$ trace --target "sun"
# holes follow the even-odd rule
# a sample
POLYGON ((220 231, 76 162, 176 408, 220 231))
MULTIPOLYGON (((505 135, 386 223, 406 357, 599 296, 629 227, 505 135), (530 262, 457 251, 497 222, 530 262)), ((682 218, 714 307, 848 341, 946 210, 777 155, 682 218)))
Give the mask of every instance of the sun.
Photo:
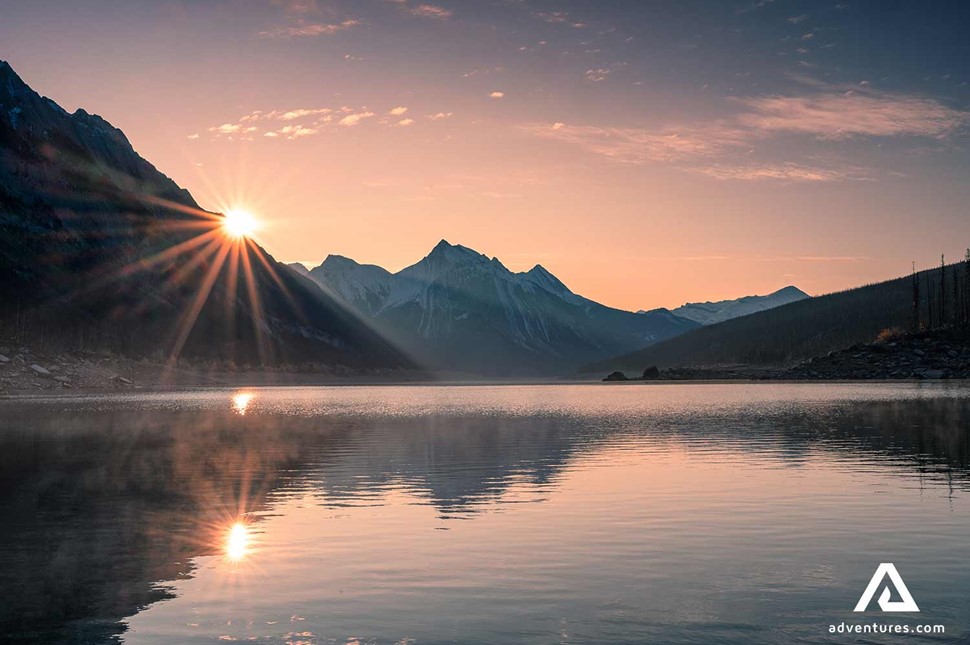
POLYGON ((248 527, 243 522, 236 522, 231 527, 227 536, 224 549, 226 557, 232 561, 237 562, 243 559, 247 554, 249 550, 249 543, 250 539, 248 527))
POLYGON ((230 209, 225 212, 222 225, 225 232, 229 237, 236 239, 241 239, 250 237, 258 230, 258 223, 252 214, 247 211, 240 209, 230 209))

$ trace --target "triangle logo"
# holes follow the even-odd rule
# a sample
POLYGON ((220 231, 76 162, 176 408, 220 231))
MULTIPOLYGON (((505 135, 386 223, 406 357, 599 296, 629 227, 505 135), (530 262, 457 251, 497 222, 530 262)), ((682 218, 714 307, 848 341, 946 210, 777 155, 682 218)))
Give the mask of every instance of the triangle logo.
POLYGON ((881 563, 873 575, 868 585, 854 608, 854 612, 865 612, 876 592, 887 576, 901 599, 891 602, 891 593, 888 583, 877 601, 878 605, 883 612, 920 612, 919 608, 893 563, 881 563))

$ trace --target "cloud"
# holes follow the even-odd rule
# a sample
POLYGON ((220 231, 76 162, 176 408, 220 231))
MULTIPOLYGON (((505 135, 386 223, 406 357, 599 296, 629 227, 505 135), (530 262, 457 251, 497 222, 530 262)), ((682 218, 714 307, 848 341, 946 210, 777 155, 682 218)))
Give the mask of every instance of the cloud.
POLYGON ((453 14, 453 12, 438 6, 429 4, 420 4, 420 5, 410 8, 409 11, 412 15, 431 18, 442 19, 450 18, 453 14))
POLYGON ((500 99, 504 98, 505 94, 504 92, 500 91, 494 91, 489 94, 490 99, 491 98, 496 99, 500 99))
POLYGON ((852 180, 858 181, 873 180, 874 176, 870 169, 855 166, 831 167, 810 166, 789 162, 773 164, 744 164, 740 165, 720 164, 690 168, 692 170, 720 180, 745 180, 749 181, 768 180, 780 180, 790 182, 834 182, 852 180))
POLYGON ((281 6, 286 13, 303 14, 315 13, 319 11, 317 0, 272 0, 272 5, 281 6))
MULTIPOLYGON (((278 116, 279 120, 286 121, 290 121, 302 118, 314 116, 326 115, 331 113, 333 109, 327 108, 316 108, 314 109, 298 109, 284 112, 278 116)), ((275 116, 277 113, 271 113, 275 116)))
POLYGON ((428 115, 428 118, 433 121, 443 120, 449 118, 453 116, 453 112, 439 112, 432 114, 428 115))
POLYGON ((249 133, 256 131, 258 129, 254 126, 246 126, 242 124, 237 124, 225 123, 221 125, 208 128, 209 132, 214 132, 218 134, 225 135, 249 133))
POLYGON ((366 111, 357 113, 349 114, 341 119, 338 123, 342 126, 351 127, 358 125, 362 120, 375 116, 374 112, 366 111))
POLYGON ((197 133, 194 133, 187 136, 187 138, 191 140, 199 139, 200 137, 201 136, 197 133))
MULTIPOLYGON (((239 138, 251 140, 251 134, 261 129, 266 131, 262 136, 272 138, 283 138, 291 140, 335 131, 338 126, 350 127, 358 125, 365 120, 375 116, 375 112, 363 107, 340 106, 332 107, 301 108, 289 110, 254 111, 242 116, 236 123, 226 123, 208 128, 209 131, 231 140, 239 138)), ((378 121, 385 126, 398 125, 405 126, 413 124, 416 120, 385 117, 378 121)), ((389 109, 387 114, 393 117, 401 117, 408 109, 400 106, 389 109)))
POLYGON ((306 127, 302 125, 294 125, 290 126, 285 126, 279 130, 279 134, 291 140, 317 134, 320 130, 310 127, 306 127))
POLYGON ((611 128, 592 126, 569 126, 557 121, 551 126, 525 126, 533 134, 575 145, 620 163, 635 165, 654 163, 669 163, 684 171, 700 173, 719 180, 742 180, 746 181, 777 180, 788 182, 828 182, 852 180, 871 180, 875 176, 871 170, 859 166, 807 165, 793 162, 759 163, 737 160, 738 156, 750 146, 749 133, 725 122, 716 122, 702 127, 684 128, 680 130, 639 128, 611 128))
POLYGON ((568 13, 561 11, 539 11, 532 14, 538 19, 551 24, 568 24, 575 28, 580 28, 587 27, 585 23, 571 20, 571 19, 568 13))
POLYGON ((857 136, 903 136, 942 137, 952 133, 970 121, 970 113, 949 108, 934 100, 916 96, 898 95, 861 90, 842 93, 826 93, 810 96, 771 96, 739 100, 749 110, 738 117, 740 125, 762 133, 797 133, 811 135, 821 139, 841 139, 857 136))
POLYGON ((610 75, 611 71, 610 69, 602 68, 596 69, 590 69, 586 71, 584 76, 588 80, 595 82, 603 81, 610 75))
POLYGON ((808 18, 807 14, 803 14, 801 15, 793 16, 788 18, 788 22, 794 24, 798 24, 802 22, 808 18))
POLYGON ((681 131, 673 130, 622 127, 570 126, 558 122, 551 125, 535 125, 525 126, 526 130, 543 137, 554 139, 582 147, 590 151, 623 163, 638 164, 657 161, 664 162, 685 160, 690 158, 711 156, 719 152, 725 147, 739 143, 736 133, 728 129, 715 127, 695 130, 685 129, 681 131))
MULTIPOLYGON (((693 261, 730 261, 781 262, 863 262, 872 260, 867 256, 819 256, 815 255, 809 256, 743 256, 721 255, 707 255, 699 256, 654 257, 655 260, 693 261)), ((785 273, 784 277, 794 277, 795 274, 785 273)))
POLYGON ((526 124, 523 129, 537 136, 574 145, 617 162, 629 164, 667 163, 686 171, 697 172, 719 180, 806 182, 869 181, 876 179, 876 172, 864 166, 828 161, 824 157, 792 156, 790 145, 787 153, 772 153, 766 142, 781 135, 810 137, 818 142, 835 141, 856 137, 917 137, 942 139, 961 130, 970 120, 970 112, 956 110, 924 97, 876 92, 865 86, 847 90, 812 81, 813 93, 803 96, 767 96, 731 100, 740 109, 732 116, 711 121, 654 127, 611 127, 591 125, 526 124), (768 155, 781 158, 765 160, 765 149, 768 155))
POLYGON ((294 25, 278 27, 271 30, 262 31, 257 34, 263 38, 286 39, 328 35, 360 25, 361 21, 354 19, 348 19, 338 23, 326 23, 310 22, 300 19, 294 25))

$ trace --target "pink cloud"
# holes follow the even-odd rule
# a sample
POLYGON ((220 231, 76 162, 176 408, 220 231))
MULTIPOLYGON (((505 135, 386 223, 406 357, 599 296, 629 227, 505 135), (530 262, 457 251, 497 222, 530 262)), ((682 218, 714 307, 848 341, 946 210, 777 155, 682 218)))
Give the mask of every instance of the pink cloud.
POLYGON ((928 98, 870 92, 850 91, 842 94, 832 93, 799 97, 772 96, 739 100, 749 110, 738 117, 739 124, 758 132, 767 133, 787 132, 808 134, 824 139, 840 139, 855 136, 894 136, 905 135, 931 137, 941 137, 951 133, 970 120, 970 113, 952 109, 928 98))
POLYGON ((359 20, 352 19, 348 19, 338 23, 323 23, 309 22, 299 19, 295 25, 280 27, 271 30, 259 32, 259 36, 265 38, 281 38, 283 39, 305 37, 310 37, 333 34, 343 30, 348 29, 361 24, 359 20))

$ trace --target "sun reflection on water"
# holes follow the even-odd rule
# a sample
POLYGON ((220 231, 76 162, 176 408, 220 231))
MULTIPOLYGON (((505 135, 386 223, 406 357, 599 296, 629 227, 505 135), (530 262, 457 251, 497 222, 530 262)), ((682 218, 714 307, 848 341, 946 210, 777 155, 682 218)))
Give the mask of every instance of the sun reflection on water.
POLYGON ((232 396, 232 407, 235 412, 241 415, 245 415, 249 405, 255 396, 255 394, 251 392, 238 392, 232 396))
POLYGON ((233 562, 237 562, 243 559, 247 554, 249 550, 249 543, 250 539, 248 526, 241 522, 236 522, 230 529, 226 540, 225 549, 226 558, 233 562))

